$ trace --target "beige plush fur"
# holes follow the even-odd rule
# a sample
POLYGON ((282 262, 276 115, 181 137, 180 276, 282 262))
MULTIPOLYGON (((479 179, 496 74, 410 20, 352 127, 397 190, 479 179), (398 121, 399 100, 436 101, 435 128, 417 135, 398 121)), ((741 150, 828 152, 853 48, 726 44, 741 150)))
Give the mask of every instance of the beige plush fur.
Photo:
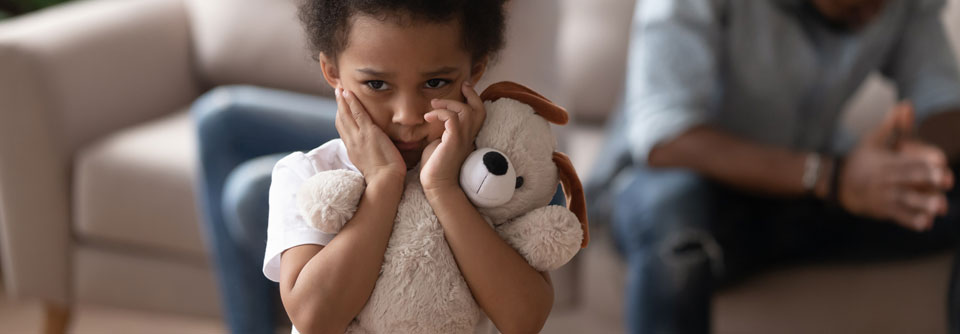
POLYGON ((306 180, 299 190, 297 196, 297 203, 303 216, 312 223, 314 227, 325 233, 337 233, 342 227, 354 214, 358 206, 359 200, 365 188, 365 183, 362 174, 347 170, 332 170, 321 172, 306 180))
POLYGON ((542 271, 555 270, 567 262, 580 250, 583 233, 579 220, 572 212, 561 206, 548 206, 558 186, 558 170, 552 159, 557 144, 548 122, 537 114, 530 106, 512 99, 502 98, 492 102, 486 102, 487 118, 476 140, 477 147, 492 147, 507 155, 518 175, 524 178, 523 186, 515 190, 512 200, 498 207, 478 209, 481 213, 492 221, 500 235, 512 246, 536 269, 542 271))
MULTIPOLYGON (((463 278, 443 235, 443 231, 420 186, 418 168, 407 173, 405 187, 386 252, 381 274, 368 302, 348 329, 348 333, 473 333, 482 314, 463 278)), ((584 235, 577 217, 563 206, 548 206, 558 184, 557 168, 552 161, 556 141, 546 120, 536 114, 530 106, 511 99, 502 98, 494 102, 485 102, 487 114, 484 124, 476 140, 477 147, 492 147, 507 155, 517 172, 526 181, 505 205, 479 210, 492 227, 537 270, 546 271, 556 269, 571 259, 580 248, 584 235)), ((319 173, 303 185, 298 200, 303 216, 309 218, 314 226, 324 231, 336 232, 353 215, 363 189, 360 174, 343 170, 319 173)))

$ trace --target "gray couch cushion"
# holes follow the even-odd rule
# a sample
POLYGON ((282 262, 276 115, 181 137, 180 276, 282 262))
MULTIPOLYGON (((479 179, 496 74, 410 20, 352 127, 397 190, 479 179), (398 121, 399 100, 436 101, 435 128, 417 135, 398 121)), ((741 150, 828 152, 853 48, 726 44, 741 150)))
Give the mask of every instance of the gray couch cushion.
POLYGON ((206 258, 193 190, 197 164, 197 141, 192 120, 187 112, 178 112, 160 119, 118 132, 86 148, 78 154, 74 171, 74 230, 81 242, 110 243, 144 249, 151 249, 193 258, 206 258))

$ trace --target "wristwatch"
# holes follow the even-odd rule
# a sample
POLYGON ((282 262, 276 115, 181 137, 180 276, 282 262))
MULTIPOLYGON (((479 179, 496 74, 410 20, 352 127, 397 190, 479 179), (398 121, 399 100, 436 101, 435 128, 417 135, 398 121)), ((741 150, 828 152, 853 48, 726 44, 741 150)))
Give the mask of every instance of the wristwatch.
POLYGON ((821 155, 815 152, 811 152, 807 154, 804 166, 804 170, 802 178, 802 184, 805 192, 812 194, 815 190, 816 185, 820 175, 821 169, 821 155))

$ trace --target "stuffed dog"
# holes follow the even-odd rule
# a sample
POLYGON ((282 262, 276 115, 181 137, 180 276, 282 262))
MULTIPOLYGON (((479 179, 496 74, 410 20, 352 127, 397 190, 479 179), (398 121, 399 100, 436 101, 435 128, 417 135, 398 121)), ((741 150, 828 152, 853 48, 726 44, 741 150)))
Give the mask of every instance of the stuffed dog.
MULTIPOLYGON (((549 123, 562 125, 568 121, 566 111, 530 89, 512 82, 501 82, 488 87, 482 94, 487 116, 475 142, 477 150, 467 157, 461 169, 461 187, 486 221, 538 271, 549 271, 558 268, 570 260, 589 240, 583 191, 578 177, 566 155, 556 152, 556 142, 549 123), (558 185, 562 184, 570 208, 549 204, 558 185)), ((426 198, 419 181, 419 167, 407 172, 404 190, 384 257, 380 276, 367 303, 348 328, 347 333, 473 333, 482 315, 445 240, 442 228, 426 198)), ((321 172, 307 180, 297 194, 297 201, 302 215, 316 228, 327 233, 336 233, 354 214, 364 189, 363 175, 353 171, 336 170, 321 172)))

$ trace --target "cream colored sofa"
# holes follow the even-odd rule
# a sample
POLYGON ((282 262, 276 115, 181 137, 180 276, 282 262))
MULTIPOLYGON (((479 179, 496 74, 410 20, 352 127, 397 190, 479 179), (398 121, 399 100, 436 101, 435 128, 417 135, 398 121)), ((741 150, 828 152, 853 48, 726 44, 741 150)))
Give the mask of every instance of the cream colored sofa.
MULTIPOLYGON (((219 85, 251 84, 323 95, 329 94, 317 68, 310 62, 291 0, 86 0, 0 23, 0 257, 6 290, 17 297, 39 299, 51 305, 51 318, 62 317, 62 308, 91 303, 163 312, 219 316, 218 298, 195 205, 196 139, 186 109, 199 95, 219 85)), ((944 255, 906 262, 856 266, 817 266, 791 269, 758 277, 718 296, 715 316, 718 333, 888 332, 935 333, 943 331, 943 304, 948 258, 944 255)), ((512 79, 529 85, 573 111, 575 123, 561 130, 562 144, 585 178, 603 134, 599 125, 614 106, 620 92, 633 2, 628 0, 512 0, 508 47, 485 81, 512 79)), ((569 265, 555 274, 557 305, 544 333, 622 333, 623 265, 610 246, 603 227, 595 227, 593 244, 569 265)), ((857 110, 876 110, 891 102, 889 89, 874 82, 851 108, 857 110)), ((875 114, 852 112, 849 123, 863 128, 875 114)), ((953 1, 951 29, 958 32, 957 1, 953 1)))

